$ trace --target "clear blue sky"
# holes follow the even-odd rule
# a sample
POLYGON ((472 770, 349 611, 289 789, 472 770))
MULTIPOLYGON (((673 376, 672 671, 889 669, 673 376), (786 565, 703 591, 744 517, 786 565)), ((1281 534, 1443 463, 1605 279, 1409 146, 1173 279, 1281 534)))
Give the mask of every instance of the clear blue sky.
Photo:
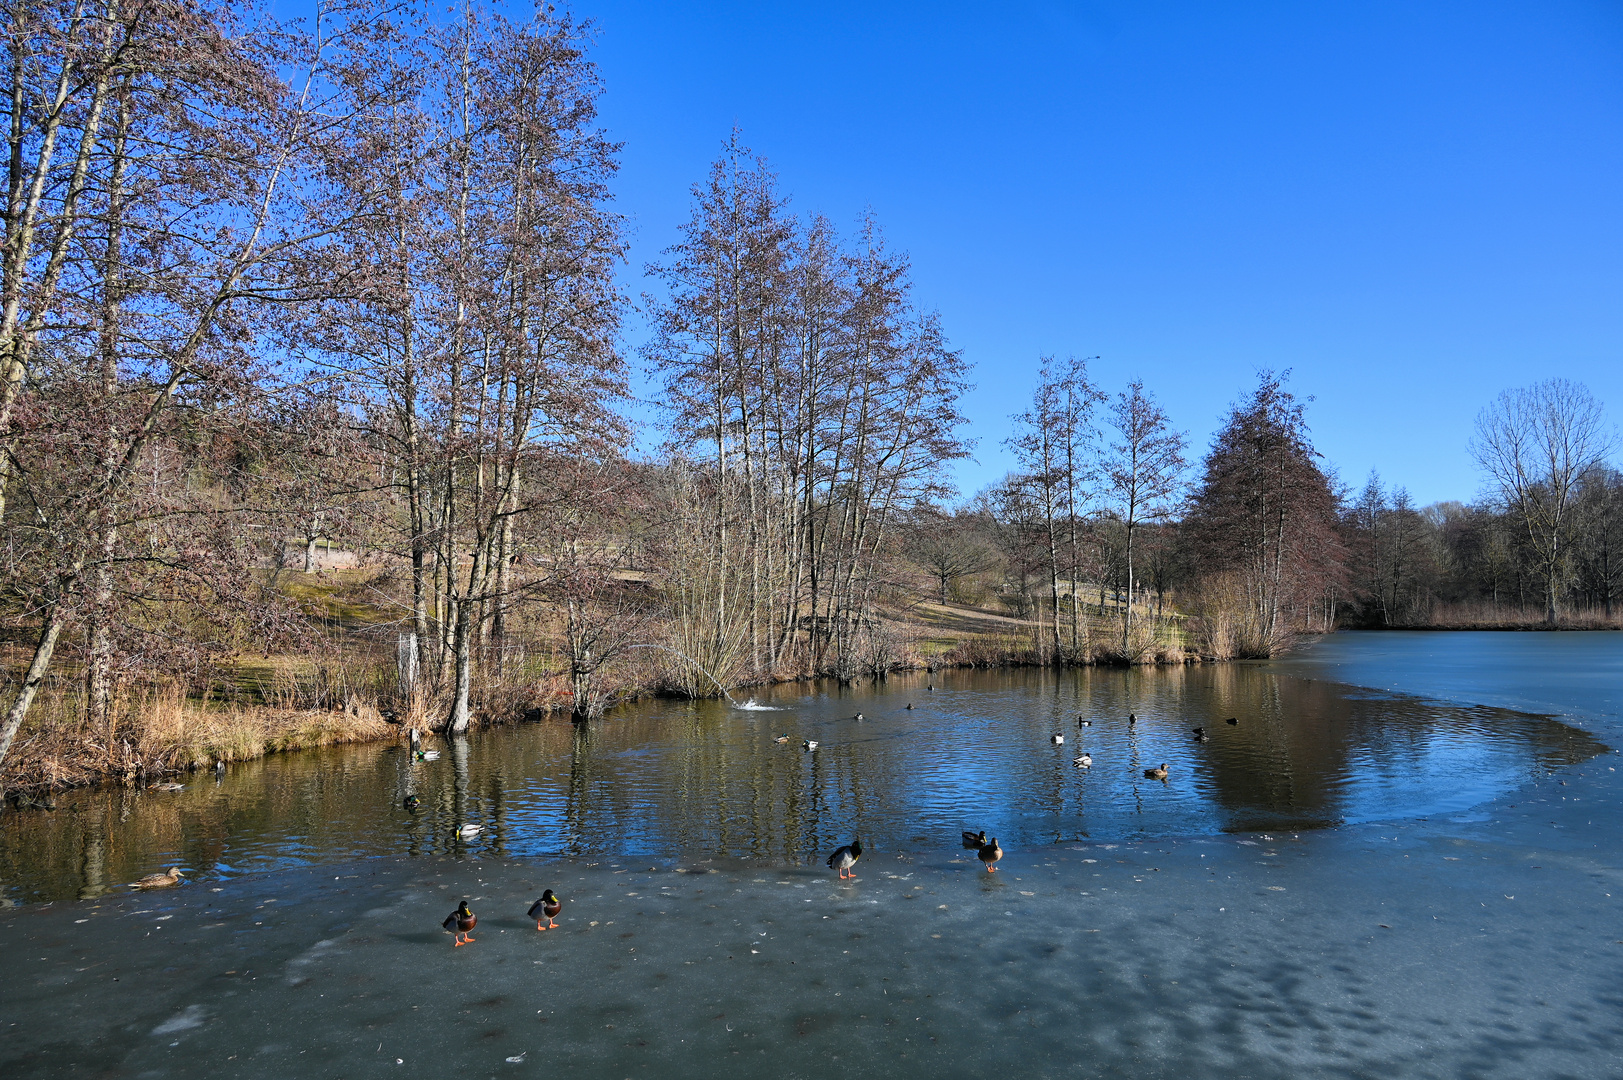
POLYGON ((634 222, 631 287, 688 213, 688 194, 734 124, 775 167, 795 206, 849 224, 872 205, 895 246, 911 253, 919 302, 939 309, 950 337, 974 365, 977 388, 966 404, 980 448, 957 472, 966 495, 1005 472, 1007 416, 1023 406, 1040 353, 1101 355, 1095 372, 1111 390, 1140 375, 1202 451, 1222 414, 1261 367, 1292 368, 1320 449, 1347 481, 1360 484, 1372 466, 1423 502, 1473 496, 1480 487, 1465 446, 1475 412, 1500 389, 1557 374, 1585 382, 1623 421, 1623 3, 1609 2, 1463 3, 693 4, 581 0, 573 10, 599 21, 604 123, 625 145, 618 205, 634 222))

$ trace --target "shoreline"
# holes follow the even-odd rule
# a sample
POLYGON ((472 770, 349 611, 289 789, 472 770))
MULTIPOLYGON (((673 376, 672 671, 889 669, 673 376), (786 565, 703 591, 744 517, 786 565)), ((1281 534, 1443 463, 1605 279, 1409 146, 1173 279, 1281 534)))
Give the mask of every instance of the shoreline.
MULTIPOLYGON (((0 808, 54 810, 53 794, 78 788, 115 785, 142 787, 209 768, 216 760, 234 764, 270 755, 351 743, 382 742, 407 738, 412 725, 400 719, 388 718, 371 706, 361 705, 349 710, 291 710, 260 706, 236 707, 229 718, 236 728, 212 743, 208 731, 177 730, 171 743, 154 746, 150 761, 110 760, 105 751, 79 746, 76 754, 48 760, 26 753, 41 734, 25 728, 0 778, 0 808)), ((1338 633, 1379 634, 1617 632, 1603 627, 1520 625, 1497 627, 1389 627, 1349 628, 1326 634, 1303 635, 1292 649, 1271 661, 1287 661, 1304 655, 1303 648, 1338 633)), ((855 682, 882 681, 892 675, 916 675, 952 670, 989 670, 1052 667, 1029 659, 1006 657, 997 661, 909 664, 881 676, 863 676, 855 682)), ((515 724, 573 717, 557 699, 504 716, 476 715, 471 729, 492 729, 515 724)), ((1132 668, 1188 666, 1215 663, 1267 663, 1271 660, 1248 658, 1218 659, 1190 654, 1178 659, 1132 664, 1099 660, 1064 667, 1132 668)), ((639 686, 614 691, 604 713, 648 699, 685 699, 686 695, 670 689, 639 686)), ((795 675, 742 682, 728 689, 735 691, 836 679, 834 675, 795 675)), ((418 726, 426 737, 445 738, 442 730, 418 726)))

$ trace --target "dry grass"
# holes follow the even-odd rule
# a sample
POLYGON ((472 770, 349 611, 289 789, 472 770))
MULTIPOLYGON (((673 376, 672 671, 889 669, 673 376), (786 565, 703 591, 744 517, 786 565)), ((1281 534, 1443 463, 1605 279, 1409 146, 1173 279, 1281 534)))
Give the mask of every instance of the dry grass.
POLYGON ((49 687, 37 700, 0 773, 0 790, 8 792, 63 788, 111 779, 137 785, 163 775, 208 766, 217 761, 242 761, 275 752, 396 737, 402 728, 385 721, 375 708, 358 702, 346 709, 304 709, 216 703, 188 698, 180 684, 171 682, 145 688, 120 699, 110 723, 95 728, 87 722, 81 695, 59 685, 49 687))
MULTIPOLYGON (((1401 626, 1409 629, 1484 630, 1542 630, 1550 628, 1541 605, 1527 607, 1486 602, 1442 603, 1433 605, 1426 619, 1401 626)), ((1601 608, 1581 609, 1568 608, 1560 612, 1555 628, 1565 630, 1623 630, 1623 610, 1615 610, 1609 618, 1601 608)))

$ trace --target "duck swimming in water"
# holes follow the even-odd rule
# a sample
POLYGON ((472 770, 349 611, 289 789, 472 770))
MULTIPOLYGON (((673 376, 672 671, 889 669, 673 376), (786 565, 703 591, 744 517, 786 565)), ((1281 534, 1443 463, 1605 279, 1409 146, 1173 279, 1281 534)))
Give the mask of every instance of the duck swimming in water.
POLYGON ((1059 745, 1064 743, 1064 735, 1060 733, 1051 734, 1051 743, 1055 745, 1059 745))
POLYGON ((444 929, 454 932, 454 944, 458 946, 475 941, 471 936, 471 931, 476 925, 477 919, 469 908, 467 901, 463 900, 453 912, 442 923, 444 929))
POLYGON ((429 751, 417 750, 414 755, 416 761, 430 761, 437 760, 440 756, 440 751, 429 751))
POLYGON ((989 873, 995 872, 994 863, 1002 858, 1004 853, 998 842, 997 838, 993 837, 990 841, 979 849, 978 857, 986 867, 989 873))
POLYGON ((403 800, 402 805, 405 810, 410 811, 414 811, 418 808, 420 800, 416 794, 408 794, 403 800))
POLYGON ((1166 763, 1162 763, 1156 768, 1144 770, 1144 777, 1164 781, 1168 776, 1168 769, 1166 763))
POLYGON ((790 740, 788 735, 784 734, 775 738, 775 743, 780 744, 787 744, 790 740))
POLYGON ((1090 754, 1085 752, 1073 760, 1073 764, 1078 767, 1085 768, 1091 767, 1093 760, 1090 754))
POLYGON ((850 845, 838 847, 829 857, 827 861, 828 866, 837 870, 840 879, 854 879, 854 873, 852 869, 863 853, 860 837, 856 837, 850 845))
POLYGON ((984 830, 977 833, 973 833, 969 831, 963 831, 962 836, 962 844, 964 848, 978 850, 987 843, 987 836, 984 830))
POLYGON ((149 875, 131 883, 132 888, 141 889, 162 888, 175 886, 182 883, 182 872, 176 867, 172 867, 166 872, 149 875))
POLYGON ((562 902, 549 887, 542 895, 530 908, 527 914, 537 920, 537 930, 549 930, 555 928, 555 920, 561 911, 562 902), (548 926, 542 926, 540 921, 543 916, 548 920, 548 926))
POLYGON ((814 751, 818 748, 819 744, 816 740, 805 740, 803 744, 805 751, 814 751))
POLYGON ((1233 726, 1237 726, 1240 722, 1237 717, 1231 717, 1226 719, 1226 723, 1233 726))
POLYGON ((465 839, 470 838, 482 831, 483 826, 476 824, 465 824, 458 829, 458 836, 465 839))

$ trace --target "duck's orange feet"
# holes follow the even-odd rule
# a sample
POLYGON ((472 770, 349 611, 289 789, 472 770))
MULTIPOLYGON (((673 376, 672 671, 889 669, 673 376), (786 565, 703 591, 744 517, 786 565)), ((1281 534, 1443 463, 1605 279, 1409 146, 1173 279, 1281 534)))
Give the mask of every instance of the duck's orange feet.
POLYGON ((471 936, 465 935, 464 939, 464 943, 471 943, 475 941, 471 936))
POLYGON ((555 922, 549 921, 549 925, 545 929, 552 929, 557 928, 555 922))
POLYGON ((454 939, 453 943, 455 947, 460 947, 464 942, 459 939, 454 939))

